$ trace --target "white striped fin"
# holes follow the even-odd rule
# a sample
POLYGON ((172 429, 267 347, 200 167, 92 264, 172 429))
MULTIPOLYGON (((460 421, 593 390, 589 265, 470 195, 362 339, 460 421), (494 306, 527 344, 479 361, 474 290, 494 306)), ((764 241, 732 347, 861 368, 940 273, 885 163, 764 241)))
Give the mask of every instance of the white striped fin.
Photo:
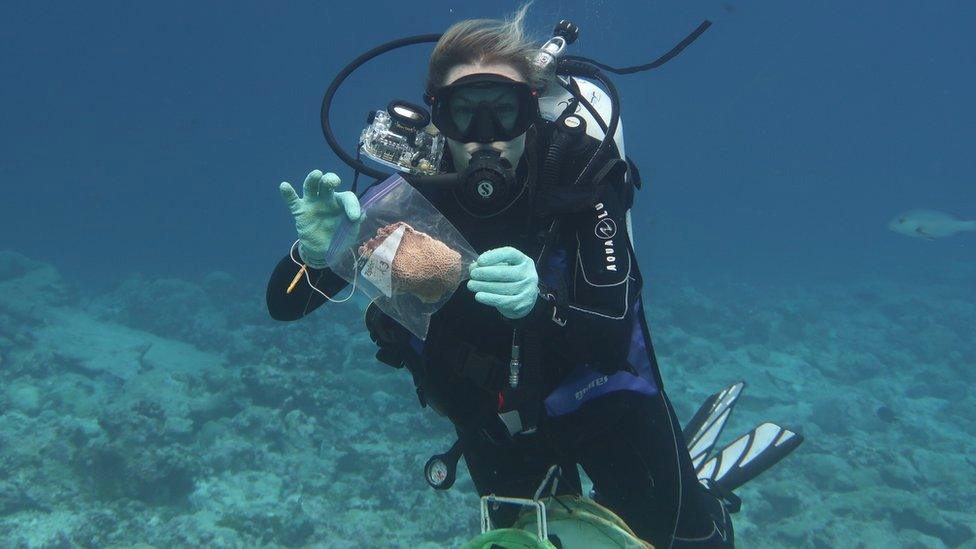
POLYGON ((760 425, 751 431, 741 436, 727 446, 718 454, 696 468, 699 480, 716 481, 731 490, 740 486, 774 464, 794 450, 802 442, 803 437, 789 430, 768 422, 760 425))
POLYGON ((741 381, 727 387, 718 393, 709 398, 711 405, 706 409, 701 409, 692 420, 688 427, 695 429, 695 433, 686 433, 687 442, 693 465, 697 470, 701 463, 705 460, 716 443, 731 413, 732 408, 744 388, 745 383, 741 381))

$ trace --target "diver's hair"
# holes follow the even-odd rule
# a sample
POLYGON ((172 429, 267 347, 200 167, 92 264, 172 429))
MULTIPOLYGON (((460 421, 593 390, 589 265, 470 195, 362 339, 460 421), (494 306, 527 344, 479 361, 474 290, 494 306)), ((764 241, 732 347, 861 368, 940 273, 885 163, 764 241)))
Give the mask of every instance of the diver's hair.
POLYGON ((515 68, 532 87, 541 87, 542 77, 531 60, 540 47, 525 34, 524 22, 527 11, 531 5, 531 0, 521 6, 516 12, 506 19, 474 19, 464 20, 454 24, 442 35, 431 54, 426 85, 428 92, 432 92, 445 84, 448 73, 456 66, 467 64, 508 64, 515 68))

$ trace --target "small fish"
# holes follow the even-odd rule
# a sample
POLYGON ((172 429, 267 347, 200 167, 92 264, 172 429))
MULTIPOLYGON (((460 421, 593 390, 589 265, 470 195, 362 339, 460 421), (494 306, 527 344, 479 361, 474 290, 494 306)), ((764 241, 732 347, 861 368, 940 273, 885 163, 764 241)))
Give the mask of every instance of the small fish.
POLYGON ((896 217, 889 222, 888 228, 897 233, 907 236, 931 240, 938 238, 953 236, 961 232, 976 231, 976 221, 968 221, 960 220, 949 214, 940 211, 918 209, 908 211, 896 217))

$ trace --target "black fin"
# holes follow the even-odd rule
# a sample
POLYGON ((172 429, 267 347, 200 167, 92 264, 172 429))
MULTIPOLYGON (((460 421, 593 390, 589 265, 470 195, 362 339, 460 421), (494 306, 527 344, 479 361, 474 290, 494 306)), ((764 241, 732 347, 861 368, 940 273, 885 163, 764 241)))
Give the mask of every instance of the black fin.
POLYGON ((735 490, 777 463, 798 447, 804 440, 802 436, 772 423, 766 422, 738 438, 697 469, 698 478, 706 484, 717 483, 727 490, 735 490))
POLYGON ((684 427, 683 432, 692 460, 693 465, 697 470, 700 464, 706 459, 717 441, 734 406, 745 385, 745 381, 739 381, 708 397, 698 411, 684 427))

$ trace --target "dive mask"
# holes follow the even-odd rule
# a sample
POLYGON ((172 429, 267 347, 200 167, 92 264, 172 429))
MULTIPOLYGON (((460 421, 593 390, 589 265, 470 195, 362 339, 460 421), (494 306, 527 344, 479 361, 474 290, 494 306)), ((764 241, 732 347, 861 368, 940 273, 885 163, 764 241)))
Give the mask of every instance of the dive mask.
POLYGON ((528 84, 495 74, 472 74, 424 95, 431 108, 431 120, 443 136, 459 142, 491 143, 498 141, 509 141, 525 133, 539 116, 538 94, 528 84))

